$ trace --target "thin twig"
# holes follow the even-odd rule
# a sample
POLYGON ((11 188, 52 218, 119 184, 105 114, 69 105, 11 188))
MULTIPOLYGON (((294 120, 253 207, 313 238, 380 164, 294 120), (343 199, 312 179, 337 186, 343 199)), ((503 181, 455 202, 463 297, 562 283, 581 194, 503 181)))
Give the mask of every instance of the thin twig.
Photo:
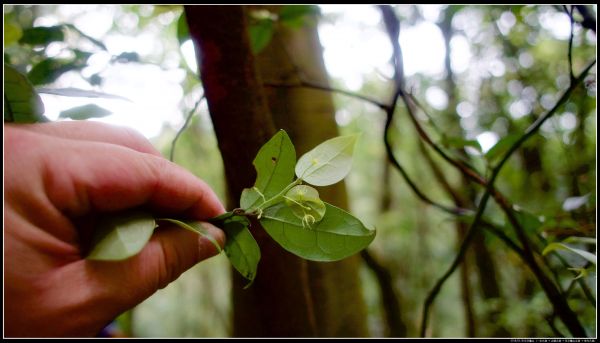
POLYGON ((393 280, 389 270, 368 251, 368 249, 363 249, 360 254, 365 263, 373 272, 378 280, 378 284, 380 289, 382 306, 385 314, 385 318, 388 328, 387 333, 389 337, 406 337, 407 329, 401 315, 400 298, 395 289, 393 284, 393 280))
POLYGON ((424 202, 448 213, 459 216, 471 214, 472 210, 468 209, 453 207, 437 203, 428 197, 420 190, 412 179, 411 179, 406 171, 395 157, 392 149, 389 136, 391 124, 393 117, 393 110, 387 110, 387 117, 384 130, 384 141, 387 154, 390 161, 396 168, 416 195, 424 202))
POLYGON ((502 241, 512 250, 520 256, 524 261, 524 252, 522 248, 517 245, 503 230, 492 223, 485 220, 486 219, 481 219, 481 224, 484 229, 493 234, 502 241))
POLYGON ((385 109, 386 113, 386 120, 384 130, 384 142, 387 154, 391 162, 401 174, 412 190, 422 201, 446 212, 456 215, 463 215, 473 213, 470 209, 456 208, 440 204, 428 198, 416 185, 411 179, 394 155, 390 140, 390 131, 391 125, 398 100, 402 95, 402 89, 404 76, 403 71, 402 54, 398 42, 400 26, 391 6, 387 5, 380 5, 379 7, 384 18, 384 22, 388 31, 390 38, 393 42, 394 55, 394 69, 395 91, 390 105, 385 109))
MULTIPOLYGON (((482 197, 475 217, 465 237, 458 253, 450 267, 442 277, 438 281, 428 295, 425 301, 421 327, 421 336, 424 337, 428 319, 429 309, 445 281, 449 278, 460 263, 470 242, 474 236, 475 230, 479 223, 492 191, 493 185, 502 168, 514 152, 540 128, 543 123, 553 115, 558 109, 569 97, 577 85, 582 82, 596 61, 593 61, 564 93, 552 109, 537 119, 526 131, 508 150, 504 155, 502 159, 493 170, 485 191, 482 197)), ((581 337, 586 335, 585 331, 572 311, 560 296, 555 289, 550 288, 547 283, 542 283, 542 286, 546 292, 554 306, 557 313, 574 336, 581 337)), ((524 252, 530 261, 533 257, 529 247, 525 246, 524 252)), ((532 269, 539 280, 540 270, 532 269)))
POLYGON ((573 29, 574 31, 574 23, 573 12, 574 8, 572 5, 570 11, 565 4, 563 7, 566 13, 569 17, 570 23, 570 33, 568 47, 568 62, 569 66, 570 82, 571 84, 573 82, 575 78, 573 70, 572 51, 574 34, 573 29))
POLYGON ((554 320, 556 316, 555 314, 554 314, 549 317, 545 317, 545 319, 548 324, 553 332, 555 336, 563 338, 566 336, 560 332, 554 323, 554 320))
POLYGON ((471 209, 457 208, 440 204, 432 200, 421 191, 396 158, 393 153, 388 133, 392 123, 396 100, 391 106, 363 95, 336 88, 328 86, 321 85, 300 79, 299 83, 291 84, 292 83, 269 82, 265 82, 263 86, 272 87, 285 87, 289 88, 300 87, 304 87, 339 93, 366 101, 378 107, 386 112, 385 135, 384 139, 387 154, 390 161, 401 174, 409 186, 417 196, 419 198, 426 203, 448 213, 455 215, 464 215, 473 213, 471 209))
MULTIPOLYGON (((399 172, 416 195, 424 202, 430 205, 453 215, 461 216, 473 213, 471 209, 457 208, 439 204, 428 197, 420 190, 393 154, 393 150, 390 142, 389 133, 396 105, 399 95, 398 93, 394 94, 391 104, 387 104, 364 95, 333 87, 312 82, 307 80, 302 70, 295 63, 292 54, 282 42, 285 52, 292 66, 293 71, 299 80, 292 83, 286 82, 277 82, 271 81, 263 82, 263 86, 270 87, 290 88, 303 87, 316 89, 338 93, 365 101, 374 105, 386 112, 386 118, 384 140, 387 155, 390 161, 399 172)), ((398 77, 396 72, 394 80, 402 80, 403 77, 398 77)), ((400 67, 394 70, 402 69, 401 58, 398 62, 400 67)))
POLYGON ((170 153, 170 158, 168 159, 172 162, 174 162, 174 155, 176 144, 179 138, 183 132, 188 126, 189 125, 194 114, 198 108, 200 104, 205 97, 204 93, 200 99, 196 102, 193 108, 189 111, 185 121, 183 125, 179 130, 174 138, 172 142, 170 153))
POLYGON ((321 90, 338 93, 365 101, 374 105, 383 110, 387 110, 389 105, 361 94, 356 93, 334 87, 321 85, 316 83, 304 80, 301 80, 297 83, 272 82, 264 82, 263 85, 267 87, 286 88, 309 88, 321 90))
POLYGON ((439 167, 434 161, 425 147, 422 141, 418 141, 419 148, 432 171, 434 176, 438 182, 442 187, 450 196, 453 200, 456 206, 460 207, 464 206, 467 202, 459 192, 454 189, 444 175, 442 171, 439 167))
MULTIPOLYGON (((579 284, 585 296, 595 309, 596 307, 596 300, 591 292, 589 288, 581 277, 577 277, 576 273, 578 272, 574 271, 574 275, 576 278, 572 280, 569 286, 565 292, 565 296, 568 296, 571 291, 573 290, 576 283, 579 284)), ((583 267, 585 270, 593 264, 591 262, 587 262, 583 267)))
MULTIPOLYGON (((574 336, 586 336, 585 331, 559 291, 543 272, 536 261, 526 234, 509 205, 506 199, 493 189, 493 184, 504 164, 516 149, 520 147, 549 117, 555 113, 557 108, 567 99, 574 87, 569 87, 569 89, 557 104, 555 108, 536 120, 518 141, 514 143, 501 161, 492 171, 492 176, 487 182, 476 173, 457 161, 451 159, 429 139, 425 131, 421 128, 412 111, 411 104, 402 90, 397 88, 404 81, 396 79, 396 94, 393 105, 397 100, 397 96, 402 97, 407 106, 408 111, 421 137, 429 144, 445 159, 460 170, 471 179, 475 179, 479 183, 485 185, 485 191, 474 219, 467 233, 456 258, 450 268, 435 285, 425 301, 421 331, 421 335, 424 336, 429 312, 429 307, 441 289, 443 284, 460 264, 468 246, 473 237, 490 195, 493 195, 505 212, 511 223, 517 232, 517 236, 523 245, 524 256, 528 265, 534 273, 558 314, 574 336)), ((400 51, 398 40, 399 22, 390 6, 380 6, 389 38, 394 48, 394 54, 400 51)), ((587 73, 588 69, 581 75, 580 82, 587 73)), ((398 65, 399 56, 395 56, 394 60, 398 65)), ((400 74, 396 68, 396 77, 400 74)))

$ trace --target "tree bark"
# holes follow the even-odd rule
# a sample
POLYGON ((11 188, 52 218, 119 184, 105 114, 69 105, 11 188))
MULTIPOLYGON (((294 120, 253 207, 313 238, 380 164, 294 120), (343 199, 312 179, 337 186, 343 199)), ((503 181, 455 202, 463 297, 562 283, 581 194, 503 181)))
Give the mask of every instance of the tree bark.
MULTIPOLYGON (((254 184, 256 174, 252 162, 259 148, 276 132, 262 90, 262 85, 249 44, 246 22, 246 13, 242 6, 216 6, 184 6, 191 36, 195 44, 200 73, 219 146, 223 159, 228 189, 228 208, 237 207, 242 190, 254 184)), ((254 284, 246 290, 242 289, 246 282, 234 271, 233 278, 233 336, 265 336, 307 337, 316 335, 314 315, 306 284, 307 268, 305 261, 285 251, 270 238, 263 229, 254 223, 252 232, 260 247, 262 255, 254 284)))
MULTIPOLYGON (((356 255, 341 261, 327 263, 307 262, 308 281, 313 302, 318 335, 324 337, 359 337, 368 335, 366 312, 359 276, 360 257, 356 255)), ((298 157, 323 141, 338 135, 337 125, 334 118, 335 110, 330 92, 303 88, 278 88, 270 87, 265 90, 272 115, 277 128, 285 129, 294 143, 298 157)), ((278 27, 271 42, 257 58, 262 77, 266 81, 297 83, 301 79, 324 85, 329 84, 322 56, 322 50, 315 25, 306 25, 296 29, 289 29, 282 26, 278 27)), ((341 208, 348 208, 346 192, 343 182, 327 187, 319 187, 320 198, 341 208)), ((269 6, 268 10, 277 11, 279 6, 269 6)))

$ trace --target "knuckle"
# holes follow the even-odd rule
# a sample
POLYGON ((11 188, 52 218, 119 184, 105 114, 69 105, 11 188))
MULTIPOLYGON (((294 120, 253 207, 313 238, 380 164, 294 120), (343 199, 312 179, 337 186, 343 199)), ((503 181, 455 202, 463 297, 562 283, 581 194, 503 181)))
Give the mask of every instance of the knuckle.
POLYGON ((129 127, 120 127, 121 135, 125 141, 125 145, 129 146, 138 151, 153 154, 157 154, 158 152, 154 147, 141 133, 136 130, 129 127))

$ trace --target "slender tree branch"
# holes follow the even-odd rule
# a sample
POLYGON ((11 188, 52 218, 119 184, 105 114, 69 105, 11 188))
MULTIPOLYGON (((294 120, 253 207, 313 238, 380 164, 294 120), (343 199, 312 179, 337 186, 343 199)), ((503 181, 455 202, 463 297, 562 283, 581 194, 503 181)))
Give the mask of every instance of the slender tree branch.
POLYGON ((174 138, 172 142, 170 153, 170 158, 169 158, 171 162, 174 162, 174 156, 176 144, 178 140, 183 132, 188 126, 189 125, 194 114, 197 110, 200 104, 205 97, 204 93, 200 99, 196 102, 193 108, 189 111, 185 121, 183 125, 179 130, 174 138))
POLYGON ((481 185, 485 185, 487 181, 475 171, 473 167, 469 166, 463 162, 452 158, 436 144, 432 140, 420 124, 416 117, 411 98, 414 99, 414 97, 408 96, 406 92, 401 92, 401 96, 406 106, 407 112, 420 137, 435 151, 445 160, 464 174, 470 179, 481 185))
MULTIPOLYGON (((527 236, 505 198, 500 196, 493 188, 493 184, 504 164, 516 149, 536 131, 546 119, 555 113, 556 107, 545 115, 539 118, 509 150, 499 164, 493 169, 491 178, 487 182, 476 173, 457 161, 451 159, 431 141, 417 121, 409 101, 404 92, 399 90, 395 93, 403 98, 410 116, 421 137, 445 159, 469 177, 486 186, 486 188, 473 222, 467 233, 456 258, 450 269, 446 272, 434 287, 426 299, 424 309, 421 333, 424 337, 428 317, 429 307, 441 289, 442 285, 459 265, 474 234, 475 230, 482 215, 490 195, 494 195, 494 197, 505 211, 509 220, 517 232, 517 236, 523 245, 524 255, 529 266, 536 276, 546 294, 553 304, 556 311, 574 336, 585 336, 585 331, 559 291, 541 269, 535 259, 527 236)), ((396 54, 400 49, 398 41, 399 23, 395 15, 388 15, 393 12, 389 6, 381 6, 388 34, 396 54)), ((563 103, 570 94, 574 87, 570 87, 563 98, 557 103, 557 107, 563 103)), ((397 86, 402 84, 404 80, 396 81, 397 86)), ((397 55, 395 61, 399 60, 397 55)), ((582 75, 587 74, 587 70, 582 75)), ((583 80, 582 76, 579 81, 583 80)))
POLYGON ((392 42, 393 51, 394 77, 397 91, 396 98, 398 95, 403 96, 404 85, 405 85, 404 79, 403 56, 399 43, 400 23, 393 9, 390 5, 378 5, 381 11, 388 35, 392 42))
POLYGON ((388 336, 393 337, 406 337, 407 331, 406 325, 402 319, 399 297, 394 287, 392 277, 388 269, 384 266, 366 249, 361 251, 361 256, 366 265, 371 269, 377 278, 380 289, 382 306, 385 313, 385 318, 388 328, 388 336))
MULTIPOLYGON (((480 203, 479 209, 484 208, 490 195, 495 199, 506 213, 525 249, 520 249, 504 234, 504 241, 522 256, 537 277, 543 288, 555 307, 560 309, 561 317, 572 332, 576 331, 585 334, 578 321, 568 306, 560 296, 561 294, 541 270, 534 258, 529 241, 521 225, 512 211, 512 207, 505 197, 493 188, 493 183, 506 159, 528 138, 530 133, 535 132, 547 118, 554 113, 556 108, 549 112, 542 121, 537 121, 529 128, 520 141, 516 142, 492 173, 492 178, 488 181, 479 175, 473 168, 458 161, 452 159, 432 141, 416 120, 411 102, 422 108, 416 99, 402 90, 403 79, 401 51, 397 40, 399 32, 399 23, 390 6, 380 6, 394 48, 394 57, 396 90, 390 106, 364 96, 349 92, 304 82, 297 85, 271 85, 285 87, 310 87, 318 89, 338 92, 367 101, 386 111, 387 116, 384 139, 388 155, 393 165, 397 168, 418 197, 425 202, 450 213, 459 215, 471 212, 470 210, 449 207, 435 203, 424 195, 416 186, 395 158, 389 140, 389 131, 398 99, 400 96, 405 103, 411 119, 422 139, 426 141, 436 152, 471 179, 486 187, 485 193, 480 203), (569 313, 573 314, 574 320, 565 320, 569 313)), ((464 253, 460 253, 468 246, 470 240, 470 234, 482 216, 476 214, 475 219, 466 235, 456 260, 457 263, 452 265, 450 273, 443 277, 430 295, 437 294, 443 283, 460 262, 464 253)), ((422 330, 424 332, 426 325, 427 299, 422 330)), ((572 89, 571 87, 564 95, 566 100, 572 89)), ((556 105, 560 106, 564 102, 562 98, 556 105)), ((582 75, 588 73, 590 65, 582 75)), ((581 82, 580 77, 575 83, 581 82)), ((429 303, 433 301, 434 295, 429 303)))
POLYGON ((523 249, 516 244, 503 230, 490 222, 486 221, 485 219, 481 219, 481 224, 484 229, 493 234, 498 238, 513 251, 523 259, 521 260, 525 260, 524 256, 525 256, 523 249))
POLYGON ((421 151, 433 173, 435 177, 438 182, 446 192, 453 200, 456 206, 459 207, 465 206, 467 202, 450 184, 437 164, 433 160, 429 153, 425 147, 422 141, 417 142, 421 151))
POLYGON ((390 5, 380 5, 379 7, 382 12, 385 24, 391 39, 394 51, 394 69, 395 91, 390 105, 385 109, 386 113, 386 121, 384 129, 384 142, 387 154, 391 162, 401 174, 412 190, 422 201, 446 212, 456 215, 464 215, 472 212, 471 210, 460 208, 455 208, 437 203, 427 197, 416 185, 411 179, 394 155, 390 140, 390 131, 391 125, 398 100, 403 94, 402 88, 404 80, 403 70, 402 55, 398 42, 400 25, 390 5))
POLYGON ((386 111, 389 105, 364 95, 333 87, 321 85, 313 82, 304 80, 300 80, 298 83, 270 82, 265 82, 262 84, 266 87, 287 88, 309 88, 338 93, 365 101, 372 104, 385 111, 386 111))
POLYGON ((575 78, 573 70, 572 51, 574 34, 573 29, 574 31, 574 23, 573 12, 574 8, 572 5, 569 11, 566 5, 563 5, 564 10, 569 17, 570 23, 570 33, 568 47, 568 60, 569 68, 570 80, 571 84, 573 82, 575 78))
MULTIPOLYGON (((540 128, 545 121, 555 114, 558 109, 569 97, 573 91, 584 79, 589 71, 596 62, 593 61, 564 93, 552 109, 537 119, 512 146, 508 150, 498 164, 493 170, 485 191, 481 199, 477 212, 458 253, 450 267, 446 272, 438 281, 428 295, 425 301, 421 327, 421 336, 424 337, 428 319, 429 309, 444 283, 449 278, 460 263, 470 242, 474 236, 475 229, 478 225, 480 221, 488 200, 491 194, 493 185, 503 166, 515 151, 540 128)), ((574 336, 578 337, 582 337, 586 336, 585 331, 579 322, 576 316, 562 297, 554 285, 548 282, 541 282, 547 279, 535 262, 533 255, 529 246, 525 244, 523 249, 530 267, 540 282, 544 290, 554 306, 556 312, 574 336)), ((529 241, 522 235, 526 234, 521 230, 516 231, 522 243, 529 241)), ((508 218, 515 227, 513 221, 517 221, 514 216, 508 218)))
POLYGON ((391 162, 401 174, 409 186, 418 197, 424 202, 439 209, 451 214, 460 216, 464 215, 471 214, 473 210, 448 206, 446 205, 440 204, 432 200, 428 197, 420 190, 412 179, 408 175, 406 171, 395 157, 391 146, 389 133, 393 116, 393 110, 387 110, 387 118, 384 130, 384 141, 387 154, 391 162))
POLYGON ((555 315, 555 314, 552 315, 548 317, 545 317, 545 319, 555 336, 563 338, 566 336, 560 332, 554 323, 555 315))

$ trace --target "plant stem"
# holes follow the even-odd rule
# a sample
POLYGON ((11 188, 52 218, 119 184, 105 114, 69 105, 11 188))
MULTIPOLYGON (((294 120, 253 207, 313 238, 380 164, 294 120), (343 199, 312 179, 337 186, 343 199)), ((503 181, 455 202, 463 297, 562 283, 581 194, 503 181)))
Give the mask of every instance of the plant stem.
POLYGON ((260 205, 258 207, 256 210, 260 212, 261 211, 276 204, 284 200, 284 195, 293 187, 302 183, 302 179, 298 178, 283 189, 281 192, 274 196, 270 199, 264 202, 260 205))

